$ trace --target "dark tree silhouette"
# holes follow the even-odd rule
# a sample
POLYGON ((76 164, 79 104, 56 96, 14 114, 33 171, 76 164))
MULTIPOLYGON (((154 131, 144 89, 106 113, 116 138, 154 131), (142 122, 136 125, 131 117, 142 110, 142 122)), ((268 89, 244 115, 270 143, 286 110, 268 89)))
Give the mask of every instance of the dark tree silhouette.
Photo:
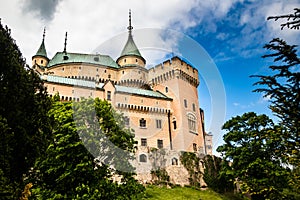
POLYGON ((286 27, 289 29, 295 29, 299 30, 300 24, 300 8, 294 8, 295 12, 292 14, 283 15, 275 16, 271 16, 266 19, 269 20, 274 19, 276 22, 279 19, 286 19, 287 21, 286 23, 282 23, 281 26, 281 30, 286 27))

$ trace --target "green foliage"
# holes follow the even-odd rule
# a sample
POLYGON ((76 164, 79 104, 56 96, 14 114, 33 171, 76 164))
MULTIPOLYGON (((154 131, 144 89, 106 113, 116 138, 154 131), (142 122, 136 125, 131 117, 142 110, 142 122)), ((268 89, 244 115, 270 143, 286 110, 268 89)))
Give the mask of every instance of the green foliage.
MULTIPOLYGON (((275 38, 263 47, 271 51, 271 53, 263 56, 263 58, 273 58, 273 61, 278 65, 272 65, 268 67, 273 71, 272 75, 264 75, 252 76, 261 79, 254 84, 259 86, 259 88, 253 91, 263 93, 265 97, 270 98, 270 105, 269 107, 275 115, 279 118, 281 126, 285 128, 281 138, 286 148, 280 150, 280 158, 282 162, 286 163, 294 169, 300 167, 300 94, 299 90, 300 86, 300 73, 299 69, 300 59, 296 45, 288 45, 283 39, 275 38)), ((300 20, 300 8, 294 8, 295 12, 292 14, 268 17, 268 19, 283 19, 287 20, 286 22, 281 24, 282 29, 286 27, 289 29, 294 29, 299 30, 300 20)), ((295 170, 291 175, 293 179, 288 182, 297 190, 300 191, 300 177, 299 170, 295 170)))
POLYGON ((234 188, 234 177, 230 174, 226 173, 228 168, 230 168, 229 166, 229 162, 225 161, 218 157, 209 155, 206 155, 203 159, 204 169, 203 178, 208 187, 213 190, 219 193, 232 192, 233 192, 234 188))
POLYGON ((280 157, 280 153, 283 147, 281 137, 283 136, 281 127, 275 126, 271 119, 270 119, 265 115, 257 115, 251 111, 250 113, 246 113, 241 116, 234 117, 228 121, 223 125, 223 129, 227 131, 224 137, 225 144, 217 148, 217 151, 222 153, 223 156, 227 159, 232 160, 232 168, 227 169, 227 174, 232 174, 234 178, 237 178, 242 191, 251 195, 252 199, 282 199, 282 190, 287 187, 288 170, 282 167, 280 157))
POLYGON ((199 187, 200 185, 201 172, 200 169, 200 159, 195 153, 191 152, 182 152, 180 159, 181 162, 187 170, 189 174, 190 177, 189 178, 190 185, 194 187, 199 187))
MULTIPOLYGON (((39 159, 32 175, 32 180, 34 184, 33 191, 33 198, 40 199, 134 199, 139 197, 142 193, 144 188, 134 180, 131 173, 120 172, 112 169, 107 165, 105 165, 104 160, 95 157, 95 152, 102 153, 96 150, 102 150, 107 148, 99 140, 104 137, 103 132, 112 141, 118 143, 119 146, 130 151, 134 150, 133 134, 129 131, 118 128, 118 124, 115 120, 122 117, 112 112, 111 106, 108 102, 97 99, 82 99, 81 102, 54 102, 53 108, 50 110, 49 115, 53 120, 52 131, 54 138, 48 147, 46 156, 39 159), (112 175, 119 175, 122 177, 121 184, 112 181, 112 175), (90 145, 90 150, 94 150, 92 154, 86 147, 86 143, 90 145), (73 119, 79 117, 81 118, 76 120, 73 119), (119 144, 120 140, 124 144, 119 144)), ((115 166, 119 163, 110 163, 115 166)))
POLYGON ((50 101, 47 96, 46 91, 40 79, 25 63, 25 61, 14 40, 10 35, 10 31, 7 27, 3 27, 0 22, 0 111, 0 163, 0 169, 3 173, 1 174, 2 180, 6 180, 8 185, 4 186, 0 185, 1 188, 9 188, 13 187, 14 192, 10 194, 17 198, 24 187, 23 176, 33 165, 36 159, 45 152, 49 139, 49 126, 47 113, 51 106, 50 101))

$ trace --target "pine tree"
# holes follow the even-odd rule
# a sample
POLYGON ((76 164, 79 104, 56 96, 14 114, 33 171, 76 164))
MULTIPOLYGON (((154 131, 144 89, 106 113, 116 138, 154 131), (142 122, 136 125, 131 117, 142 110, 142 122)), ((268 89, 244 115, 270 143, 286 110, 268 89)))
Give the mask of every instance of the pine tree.
POLYGON ((48 132, 47 113, 51 105, 46 93, 46 91, 40 79, 27 65, 15 41, 11 36, 8 27, 3 27, 0 21, 0 110, 0 152, 0 164, 1 176, 6 179, 13 188, 14 197, 18 196, 21 188, 24 188, 23 181, 23 176, 34 163, 37 157, 44 152, 47 145, 48 137, 48 132))

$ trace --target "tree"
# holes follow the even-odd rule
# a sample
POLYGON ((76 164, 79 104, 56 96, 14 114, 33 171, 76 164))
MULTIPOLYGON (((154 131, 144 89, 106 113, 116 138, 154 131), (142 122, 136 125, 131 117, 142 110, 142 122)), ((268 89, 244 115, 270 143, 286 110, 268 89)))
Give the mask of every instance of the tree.
MULTIPOLYGON (((10 35, 10 29, 2 26, 0 21, 0 110, 0 163, 1 179, 6 181, 13 188, 12 193, 6 193, 16 198, 19 196, 21 191, 24 187, 23 176, 34 163, 37 157, 45 152, 46 147, 49 140, 48 134, 49 126, 47 114, 51 104, 47 96, 46 90, 43 85, 39 77, 27 66, 23 57, 17 46, 15 41, 10 35)), ((0 187, 3 188, 7 187, 1 184, 0 187)))
POLYGON ((273 19, 276 21, 279 19, 286 19, 287 21, 286 23, 282 23, 281 25, 281 29, 284 29, 286 27, 290 29, 295 29, 299 30, 300 24, 300 9, 298 8, 294 8, 295 12, 292 14, 276 16, 271 16, 267 18, 268 20, 273 19))
MULTIPOLYGON (((300 72, 299 70, 300 58, 295 45, 288 45, 283 39, 275 38, 263 47, 271 51, 271 53, 263 56, 263 58, 272 57, 277 65, 272 65, 268 67, 273 71, 273 75, 263 75, 251 76, 261 79, 254 84, 260 87, 254 90, 256 92, 260 92, 264 94, 264 96, 270 98, 270 105, 269 107, 275 115, 279 118, 281 127, 282 125, 286 130, 283 134, 282 140, 283 140, 286 148, 281 153, 281 158, 282 162, 287 162, 292 168, 293 178, 290 182, 299 192, 300 186, 300 176, 299 172, 300 160, 300 72)), ((277 16, 272 16, 267 19, 283 19, 287 20, 286 22, 281 24, 281 29, 285 28, 299 30, 300 22, 300 8, 295 8, 295 12, 292 14, 277 16)))
POLYGON ((203 159, 204 171, 203 175, 203 179, 209 188, 219 193, 232 192, 233 192, 234 188, 234 177, 230 174, 227 173, 227 169, 231 166, 229 166, 229 162, 219 157, 208 155, 206 155, 203 159))
POLYGON ((282 127, 274 125, 273 121, 265 115, 257 115, 251 111, 250 113, 246 113, 241 116, 234 117, 228 121, 223 126, 223 130, 226 130, 224 137, 225 144, 218 147, 217 151, 222 153, 224 157, 232 162, 232 168, 227 170, 227 173, 232 174, 235 179, 236 177, 240 185, 242 192, 250 194, 252 199, 281 199, 283 190, 287 185, 287 179, 288 171, 281 164, 280 153, 284 147, 282 143, 282 127))
MULTIPOLYGON (((39 199, 135 199, 143 192, 144 188, 132 177, 132 173, 119 171, 111 167, 110 164, 114 167, 118 166, 120 160, 115 157, 110 157, 110 154, 100 155, 104 151, 110 146, 102 142, 104 136, 108 137, 117 147, 128 151, 128 154, 134 151, 134 136, 128 129, 124 129, 124 122, 120 121, 122 116, 115 113, 109 103, 96 98, 97 99, 82 99, 81 102, 55 102, 53 107, 49 113, 50 118, 53 119, 53 129, 54 139, 48 147, 46 156, 39 159, 32 174, 33 190, 33 197, 39 199), (117 175, 121 177, 120 184, 113 182, 113 175, 117 175), (101 157, 95 157, 97 151, 101 157)), ((115 149, 109 149, 111 154, 115 153, 115 149)), ((129 162, 124 164, 129 166, 129 162)))

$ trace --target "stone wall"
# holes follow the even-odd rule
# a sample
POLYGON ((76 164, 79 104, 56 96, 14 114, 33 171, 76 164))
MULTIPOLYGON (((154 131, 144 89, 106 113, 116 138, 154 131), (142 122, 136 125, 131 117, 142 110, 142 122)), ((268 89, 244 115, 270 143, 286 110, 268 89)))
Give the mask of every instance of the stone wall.
MULTIPOLYGON (((189 185, 189 178, 190 176, 187 170, 180 161, 181 152, 176 151, 172 150, 148 148, 139 148, 136 154, 136 158, 132 163, 136 170, 137 174, 135 178, 140 182, 144 184, 150 183, 154 183, 157 178, 151 174, 151 172, 160 169, 165 169, 170 177, 170 183, 183 186, 189 185), (147 159, 146 162, 140 162, 140 155, 146 155, 147 159)), ((206 185, 202 178, 200 180, 200 186, 206 186, 206 185)), ((200 165, 200 169, 203 173, 204 168, 200 165)), ((201 165, 201 161, 200 164, 201 165)))

